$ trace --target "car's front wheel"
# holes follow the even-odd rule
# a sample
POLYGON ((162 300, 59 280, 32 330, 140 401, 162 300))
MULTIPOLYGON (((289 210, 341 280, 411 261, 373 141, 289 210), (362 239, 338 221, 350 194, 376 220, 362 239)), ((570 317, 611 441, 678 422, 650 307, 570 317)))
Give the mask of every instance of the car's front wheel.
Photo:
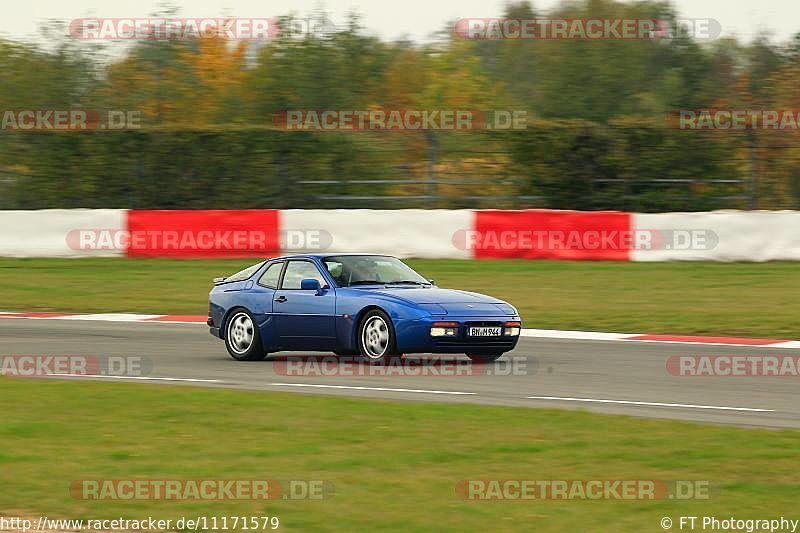
POLYGON ((480 364, 486 364, 491 363, 495 361, 500 358, 504 354, 501 352, 489 352, 487 353, 467 353, 466 355, 474 362, 480 364))
POLYGON ((251 314, 246 309, 240 308, 233 311, 227 323, 225 337, 225 343, 228 351, 232 358, 241 361, 250 361, 263 360, 266 356, 262 346, 259 331, 251 314))
POLYGON ((391 320, 382 310, 371 310, 363 318, 358 329, 358 344, 361 360, 370 364, 386 364, 399 358, 396 347, 396 339, 391 320))

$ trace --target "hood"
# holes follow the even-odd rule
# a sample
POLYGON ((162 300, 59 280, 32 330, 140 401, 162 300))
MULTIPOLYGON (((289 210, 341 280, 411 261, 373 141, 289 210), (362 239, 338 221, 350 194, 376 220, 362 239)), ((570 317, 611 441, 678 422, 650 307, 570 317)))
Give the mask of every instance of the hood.
POLYGON ((420 288, 388 287, 377 289, 371 289, 371 292, 385 295, 404 300, 417 305, 434 315, 483 316, 511 316, 516 314, 515 309, 505 302, 496 298, 476 293, 451 289, 433 288, 420 288))
POLYGON ((476 293, 451 289, 444 289, 436 287, 430 288, 423 288, 388 287, 377 289, 370 289, 372 292, 389 295, 395 297, 417 304, 456 304, 461 303, 465 304, 469 303, 474 304, 478 303, 491 304, 505 303, 502 301, 492 297, 476 293))

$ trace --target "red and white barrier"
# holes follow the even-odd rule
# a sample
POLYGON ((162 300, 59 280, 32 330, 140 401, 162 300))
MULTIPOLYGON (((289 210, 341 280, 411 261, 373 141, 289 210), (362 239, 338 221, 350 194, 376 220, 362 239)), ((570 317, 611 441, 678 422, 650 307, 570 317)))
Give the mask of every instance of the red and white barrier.
POLYGON ((0 256, 9 257, 74 257, 97 256, 116 256, 125 254, 125 250, 112 246, 97 246, 80 240, 92 237, 86 232, 101 228, 112 234, 125 230, 128 211, 123 210, 103 209, 98 210, 80 209, 68 210, 54 209, 52 210, 20 211, 0 211, 0 256))
POLYGON ((280 253, 278 234, 278 210, 136 210, 128 212, 126 254, 133 257, 212 257, 273 256, 280 253))
POLYGON ((615 212, 591 212, 548 210, 526 210, 522 211, 477 211, 474 232, 468 246, 473 252, 474 258, 507 258, 585 260, 629 260, 630 245, 626 241, 631 233, 631 222, 629 213, 615 212))
POLYGON ((744 261, 756 262, 782 260, 800 261, 800 212, 792 211, 717 211, 712 212, 648 214, 632 214, 632 226, 639 232, 662 236, 663 246, 631 250, 631 261, 721 261, 725 262, 744 261))
POLYGON ((136 257, 266 257, 295 252, 352 252, 389 254, 402 257, 484 259, 497 258, 640 261, 696 260, 711 261, 747 261, 800 260, 800 212, 732 211, 651 214, 541 210, 506 211, 496 210, 46 210, 38 211, 0 211, 0 257, 70 257, 123 255, 136 257))
POLYGON ((282 250, 287 253, 320 251, 343 252, 359 252, 389 254, 399 257, 437 258, 472 258, 472 251, 458 244, 454 237, 473 228, 475 214, 468 210, 374 210, 360 209, 356 210, 284 210, 280 212, 280 225, 282 250))

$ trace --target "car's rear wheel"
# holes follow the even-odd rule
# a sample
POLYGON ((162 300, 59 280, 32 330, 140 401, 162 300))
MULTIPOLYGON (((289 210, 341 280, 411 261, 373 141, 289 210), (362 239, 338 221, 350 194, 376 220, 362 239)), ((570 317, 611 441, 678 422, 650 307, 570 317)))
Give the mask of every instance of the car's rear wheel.
POLYGON ((232 358, 241 361, 250 361, 263 360, 266 356, 262 346, 259 331, 252 316, 246 309, 239 308, 232 311, 226 327, 225 340, 226 347, 232 358))
POLYGON ((480 364, 486 364, 494 362, 502 356, 504 352, 488 352, 486 353, 467 353, 466 355, 474 362, 480 364))
POLYGON ((358 344, 361 360, 370 364, 387 364, 399 358, 396 347, 396 339, 391 320, 382 310, 371 310, 363 318, 358 329, 358 344))

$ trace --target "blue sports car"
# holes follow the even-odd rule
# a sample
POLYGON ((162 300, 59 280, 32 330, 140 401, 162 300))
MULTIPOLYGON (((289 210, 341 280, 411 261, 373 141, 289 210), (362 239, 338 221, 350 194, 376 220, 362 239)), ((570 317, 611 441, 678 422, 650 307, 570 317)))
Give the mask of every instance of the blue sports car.
POLYGON ((238 360, 261 360, 272 351, 332 351, 338 355, 353 355, 370 364, 385 364, 405 353, 464 353, 475 362, 490 363, 517 346, 522 321, 516 309, 502 300, 471 292, 439 288, 395 257, 380 255, 346 254, 326 255, 313 254, 287 256, 263 261, 227 278, 217 278, 209 295, 209 325, 211 334, 223 339, 231 356, 238 360))

